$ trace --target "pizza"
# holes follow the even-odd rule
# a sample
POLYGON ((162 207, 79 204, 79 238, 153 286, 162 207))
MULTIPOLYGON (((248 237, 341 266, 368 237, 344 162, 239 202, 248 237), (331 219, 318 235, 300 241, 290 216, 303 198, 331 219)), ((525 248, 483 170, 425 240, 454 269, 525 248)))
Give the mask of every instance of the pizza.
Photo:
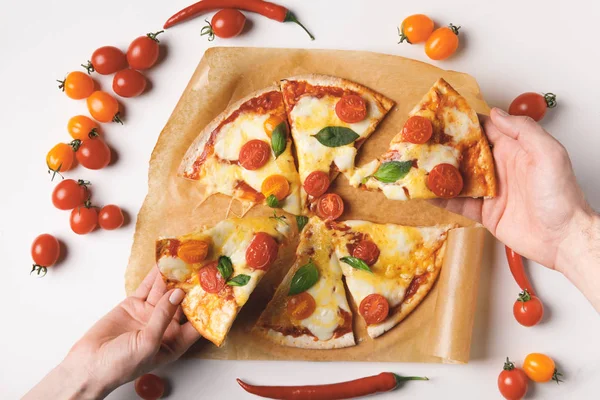
POLYGON ((268 202, 276 205, 293 214, 300 214, 300 184, 291 149, 291 138, 288 132, 287 120, 282 95, 278 87, 273 86, 254 93, 238 101, 230 106, 209 124, 197 137, 188 149, 179 168, 179 176, 200 182, 204 199, 215 193, 221 193, 239 200, 247 210, 256 204, 268 202))
POLYGON ((156 243, 156 260, 158 268, 169 289, 180 288, 186 293, 181 306, 186 317, 201 335, 218 346, 222 344, 235 318, 267 270, 276 262, 279 248, 289 237, 290 229, 288 225, 274 218, 262 217, 240 219, 234 218, 222 221, 214 227, 174 238, 161 238, 156 243))
POLYGON ((298 160, 298 172, 302 183, 301 196, 302 210, 306 212, 307 208, 326 192, 331 181, 336 177, 338 172, 346 172, 354 170, 354 161, 358 148, 372 133, 394 104, 392 100, 362 85, 340 78, 315 74, 292 77, 281 81, 281 88, 298 160))
POLYGON ((333 238, 323 221, 313 216, 302 230, 295 261, 256 324, 255 332, 279 344, 294 347, 316 349, 329 349, 347 347, 355 344, 352 328, 352 315, 346 297, 340 266, 334 252, 333 238))
POLYGON ((454 226, 448 225, 429 227, 412 227, 389 224, 379 224, 355 220, 328 224, 333 231, 335 252, 349 291, 357 306, 358 312, 367 324, 367 332, 371 338, 378 337, 402 321, 410 312, 416 308, 430 291, 440 272, 445 254, 447 233, 454 226))
POLYGON ((392 140, 388 151, 379 158, 363 166, 350 171, 347 175, 351 185, 369 190, 382 191, 387 198, 398 200, 437 198, 470 197, 492 197, 496 195, 497 187, 493 159, 489 145, 480 125, 477 115, 464 98, 444 80, 440 78, 419 103, 412 110, 403 128, 392 140))

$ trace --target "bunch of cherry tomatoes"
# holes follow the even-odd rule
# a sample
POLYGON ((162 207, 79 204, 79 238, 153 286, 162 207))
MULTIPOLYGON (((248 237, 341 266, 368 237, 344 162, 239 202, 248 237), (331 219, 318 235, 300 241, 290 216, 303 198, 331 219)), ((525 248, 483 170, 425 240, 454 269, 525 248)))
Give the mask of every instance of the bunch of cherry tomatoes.
POLYGON ((434 22, 427 16, 423 14, 415 14, 404 19, 398 30, 400 38, 399 44, 406 41, 410 44, 425 43, 425 52, 430 59, 437 60, 443 60, 455 53, 459 45, 459 38, 458 36, 460 27, 450 24, 446 27, 440 27, 434 31, 434 22))
POLYGON ((498 377, 498 388, 503 397, 508 400, 519 400, 524 397, 528 389, 528 381, 529 379, 535 382, 542 383, 548 382, 552 380, 557 383, 562 382, 560 378, 562 375, 557 369, 554 361, 549 356, 539 353, 531 353, 525 357, 522 368, 517 368, 514 363, 507 358, 502 371, 498 377))

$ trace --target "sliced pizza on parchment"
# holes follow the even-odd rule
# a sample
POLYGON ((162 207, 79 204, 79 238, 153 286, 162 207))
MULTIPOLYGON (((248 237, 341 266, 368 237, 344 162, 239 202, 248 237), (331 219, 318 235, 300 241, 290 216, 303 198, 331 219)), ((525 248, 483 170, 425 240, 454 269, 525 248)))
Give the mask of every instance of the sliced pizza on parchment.
POLYGON ((271 204, 273 200, 283 209, 293 214, 300 214, 300 184, 291 149, 291 138, 288 132, 287 118, 281 93, 278 87, 270 87, 254 93, 231 105, 203 129, 188 149, 179 167, 179 175, 192 180, 197 180, 201 184, 204 199, 215 193, 221 193, 239 200, 243 205, 244 212, 256 204, 267 202, 271 204))
POLYGON ((298 170, 302 184, 301 199, 302 208, 305 212, 315 200, 326 192, 330 183, 337 175, 339 171, 344 172, 351 171, 354 167, 354 161, 358 148, 372 133, 394 104, 392 100, 364 86, 341 78, 323 75, 310 74, 288 78, 280 82, 298 160, 298 170))
POLYGON ((239 311, 246 302, 258 283, 277 258, 280 245, 289 237, 290 227, 274 218, 262 217, 239 219, 227 219, 208 229, 174 238, 163 238, 156 241, 156 260, 158 268, 169 289, 180 288, 186 293, 181 307, 187 318, 201 335, 218 346, 222 344, 239 311))
POLYGON ((489 144, 483 132, 476 113, 462 96, 444 80, 440 78, 411 112, 402 130, 392 140, 388 151, 379 158, 365 165, 350 171, 347 176, 351 185, 369 190, 382 191, 387 198, 397 200, 464 197, 495 197, 497 189, 494 164, 489 144))

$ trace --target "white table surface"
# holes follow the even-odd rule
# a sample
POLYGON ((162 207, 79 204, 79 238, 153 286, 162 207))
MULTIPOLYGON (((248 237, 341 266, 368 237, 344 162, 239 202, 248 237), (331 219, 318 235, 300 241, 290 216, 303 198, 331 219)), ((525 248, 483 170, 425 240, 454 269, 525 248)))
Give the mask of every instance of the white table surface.
MULTIPOLYGON (((101 2, 68 0, 41 2, 24 1, 5 3, 0 14, 0 75, 2 82, 0 100, 2 186, 0 200, 0 238, 3 278, 0 300, 3 321, 0 336, 0 398, 18 398, 60 361, 77 338, 124 296, 123 277, 130 250, 136 215, 146 193, 147 165, 153 146, 204 51, 212 45, 325 48, 368 50, 427 60, 422 46, 397 45, 396 25, 406 16, 420 11, 428 14, 439 24, 462 24, 460 52, 450 60, 435 63, 443 68, 467 72, 476 77, 489 104, 506 107, 514 96, 524 91, 552 91, 558 95, 559 107, 550 112, 543 124, 568 148, 578 179, 594 208, 600 208, 599 166, 600 127, 597 28, 599 2, 576 2, 506 0, 501 2, 431 0, 420 6, 398 1, 285 1, 318 38, 312 43, 300 28, 247 13, 253 27, 241 37, 209 43, 199 35, 202 19, 179 26, 160 37, 168 56, 147 74, 152 81, 152 91, 136 99, 128 99, 124 126, 104 126, 105 136, 118 155, 118 161, 102 171, 78 170, 68 176, 92 180, 94 202, 120 204, 132 221, 117 232, 98 231, 80 238, 69 230, 68 212, 54 209, 49 199, 53 184, 45 172, 45 154, 58 141, 67 141, 66 122, 73 114, 87 113, 84 101, 72 101, 58 91, 54 80, 79 67, 99 45, 116 45, 124 49, 133 38, 159 28, 167 17, 193 0, 154 2, 139 0, 105 0, 101 2), (54 234, 69 247, 66 260, 43 279, 28 276, 32 238, 45 231, 54 234)), ((172 381, 171 399, 205 398, 224 399, 250 398, 233 381, 237 376, 259 383, 323 383, 350 379, 385 371, 430 376, 431 382, 411 382, 398 393, 383 395, 381 399, 401 397, 422 399, 447 398, 482 399, 500 398, 495 383, 506 355, 519 362, 530 352, 546 352, 554 357, 565 376, 565 384, 530 385, 529 399, 596 399, 600 374, 600 317, 580 293, 561 275, 534 265, 529 271, 547 310, 545 320, 537 327, 527 329, 517 324, 510 311, 518 289, 507 269, 502 245, 488 241, 477 309, 471 360, 468 365, 280 362, 228 362, 184 360, 157 371, 172 381)), ((111 399, 135 398, 131 383, 113 392, 111 399)), ((110 90, 110 79, 98 79, 104 89, 110 90)))

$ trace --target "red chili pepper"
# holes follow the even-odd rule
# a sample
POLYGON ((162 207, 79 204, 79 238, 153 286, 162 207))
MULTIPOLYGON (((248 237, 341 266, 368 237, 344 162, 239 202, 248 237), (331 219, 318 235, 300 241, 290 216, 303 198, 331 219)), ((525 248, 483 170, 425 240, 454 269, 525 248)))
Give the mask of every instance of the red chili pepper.
POLYGON ((203 12, 218 9, 230 8, 254 12, 279 22, 293 22, 301 26, 313 41, 315 37, 302 25, 291 11, 284 7, 270 2, 259 0, 202 0, 185 8, 170 17, 164 25, 164 30, 199 15, 203 12))
POLYGON ((396 389, 402 382, 410 380, 428 380, 428 377, 406 377, 388 372, 383 372, 378 375, 362 378, 350 381, 323 385, 297 386, 256 386, 248 384, 239 379, 237 381, 243 389, 252 394, 262 397, 274 399, 299 400, 335 400, 348 399, 365 396, 376 393, 390 391, 396 389))
POLYGON ((506 254, 510 270, 515 280, 522 290, 527 290, 530 294, 535 296, 535 293, 531 284, 525 272, 522 257, 507 246, 505 246, 506 254))

